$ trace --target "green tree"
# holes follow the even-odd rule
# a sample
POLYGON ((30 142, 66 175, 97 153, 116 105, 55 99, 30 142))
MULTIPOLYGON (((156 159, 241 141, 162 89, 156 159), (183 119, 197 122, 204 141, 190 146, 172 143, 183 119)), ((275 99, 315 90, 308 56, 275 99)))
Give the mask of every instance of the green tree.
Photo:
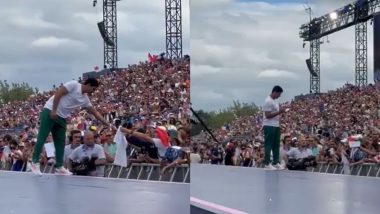
MULTIPOLYGON (((230 107, 223 109, 218 110, 216 111, 206 112, 202 110, 200 110, 196 112, 199 116, 210 129, 214 129, 219 128, 226 124, 231 122, 237 118, 237 117, 241 117, 254 115, 258 112, 259 108, 254 103, 248 104, 250 103, 241 103, 241 102, 237 100, 238 101, 233 101, 233 103, 230 107)), ((199 134, 199 132, 204 128, 200 123, 196 125, 193 125, 192 132, 193 135, 199 134)))
MULTIPOLYGON (((197 118, 194 115, 193 117, 194 121, 197 121, 197 124, 193 124, 192 127, 191 135, 193 136, 199 134, 204 128, 197 118)), ((200 111, 195 111, 195 112, 204 123, 208 126, 209 121, 210 117, 210 115, 209 113, 202 110, 198 110, 200 111)))
POLYGON ((19 101, 23 101, 27 99, 30 96, 37 93, 38 89, 37 88, 33 89, 33 88, 29 86, 29 84, 24 82, 22 83, 13 83, 9 84, 6 80, 0 80, 0 105, 2 105, 9 102, 19 101))

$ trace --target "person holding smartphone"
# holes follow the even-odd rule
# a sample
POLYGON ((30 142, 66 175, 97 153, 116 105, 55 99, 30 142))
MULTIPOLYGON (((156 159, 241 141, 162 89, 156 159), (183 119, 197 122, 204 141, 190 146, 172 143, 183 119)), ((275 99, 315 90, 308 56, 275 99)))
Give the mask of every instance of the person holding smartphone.
POLYGON ((271 94, 266 98, 263 108, 264 115, 263 116, 264 145, 265 152, 264 153, 264 159, 265 169, 274 170, 283 170, 284 168, 280 163, 279 155, 280 145, 280 138, 281 134, 280 129, 280 115, 291 110, 288 108, 280 108, 279 103, 275 100, 280 97, 284 90, 278 85, 273 87, 271 94), (273 153, 273 159, 272 163, 270 163, 271 153, 273 153))

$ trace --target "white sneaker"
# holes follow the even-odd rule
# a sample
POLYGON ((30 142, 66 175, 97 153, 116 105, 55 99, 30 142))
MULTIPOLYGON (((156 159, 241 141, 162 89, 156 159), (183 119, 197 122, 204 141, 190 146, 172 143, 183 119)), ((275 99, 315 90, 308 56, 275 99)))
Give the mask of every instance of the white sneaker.
POLYGON ((277 170, 277 168, 276 168, 271 164, 267 165, 266 164, 264 168, 267 170, 277 170))
POLYGON ((74 174, 72 173, 68 170, 66 169, 62 166, 63 167, 55 168, 55 174, 62 175, 70 175, 74 174))
POLYGON ((40 164, 38 163, 34 163, 32 162, 30 167, 33 174, 34 173, 36 175, 37 175, 41 176, 42 174, 42 172, 40 170, 40 164))
POLYGON ((278 163, 279 164, 274 165, 274 167, 278 170, 284 170, 285 169, 282 165, 278 163))

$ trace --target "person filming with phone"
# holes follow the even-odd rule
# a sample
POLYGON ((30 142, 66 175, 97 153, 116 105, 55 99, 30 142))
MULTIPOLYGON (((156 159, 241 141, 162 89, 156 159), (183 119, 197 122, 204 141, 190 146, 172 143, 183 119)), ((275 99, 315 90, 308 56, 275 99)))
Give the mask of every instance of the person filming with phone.
POLYGON ((265 150, 264 159, 265 168, 269 170, 283 170, 284 168, 280 163, 279 157, 280 143, 280 138, 281 134, 280 129, 280 115, 291 110, 288 108, 280 108, 279 103, 275 100, 280 97, 284 90, 279 86, 274 86, 270 95, 266 99, 263 108, 264 115, 263 116, 264 145, 265 150), (273 153, 273 159, 272 163, 270 163, 271 153, 273 153))

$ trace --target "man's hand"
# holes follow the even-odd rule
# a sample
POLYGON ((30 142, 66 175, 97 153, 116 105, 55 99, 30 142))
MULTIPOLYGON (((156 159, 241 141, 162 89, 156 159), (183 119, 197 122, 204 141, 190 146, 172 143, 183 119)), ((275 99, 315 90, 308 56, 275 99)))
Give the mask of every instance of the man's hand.
POLYGON ((110 131, 117 131, 116 125, 115 127, 112 123, 109 123, 108 128, 109 126, 110 131))
POLYGON ((56 120, 57 119, 57 115, 56 111, 50 111, 50 117, 52 120, 56 120))
POLYGON ((280 108, 279 112, 281 113, 285 113, 289 111, 291 109, 287 107, 282 107, 284 108, 280 108))

